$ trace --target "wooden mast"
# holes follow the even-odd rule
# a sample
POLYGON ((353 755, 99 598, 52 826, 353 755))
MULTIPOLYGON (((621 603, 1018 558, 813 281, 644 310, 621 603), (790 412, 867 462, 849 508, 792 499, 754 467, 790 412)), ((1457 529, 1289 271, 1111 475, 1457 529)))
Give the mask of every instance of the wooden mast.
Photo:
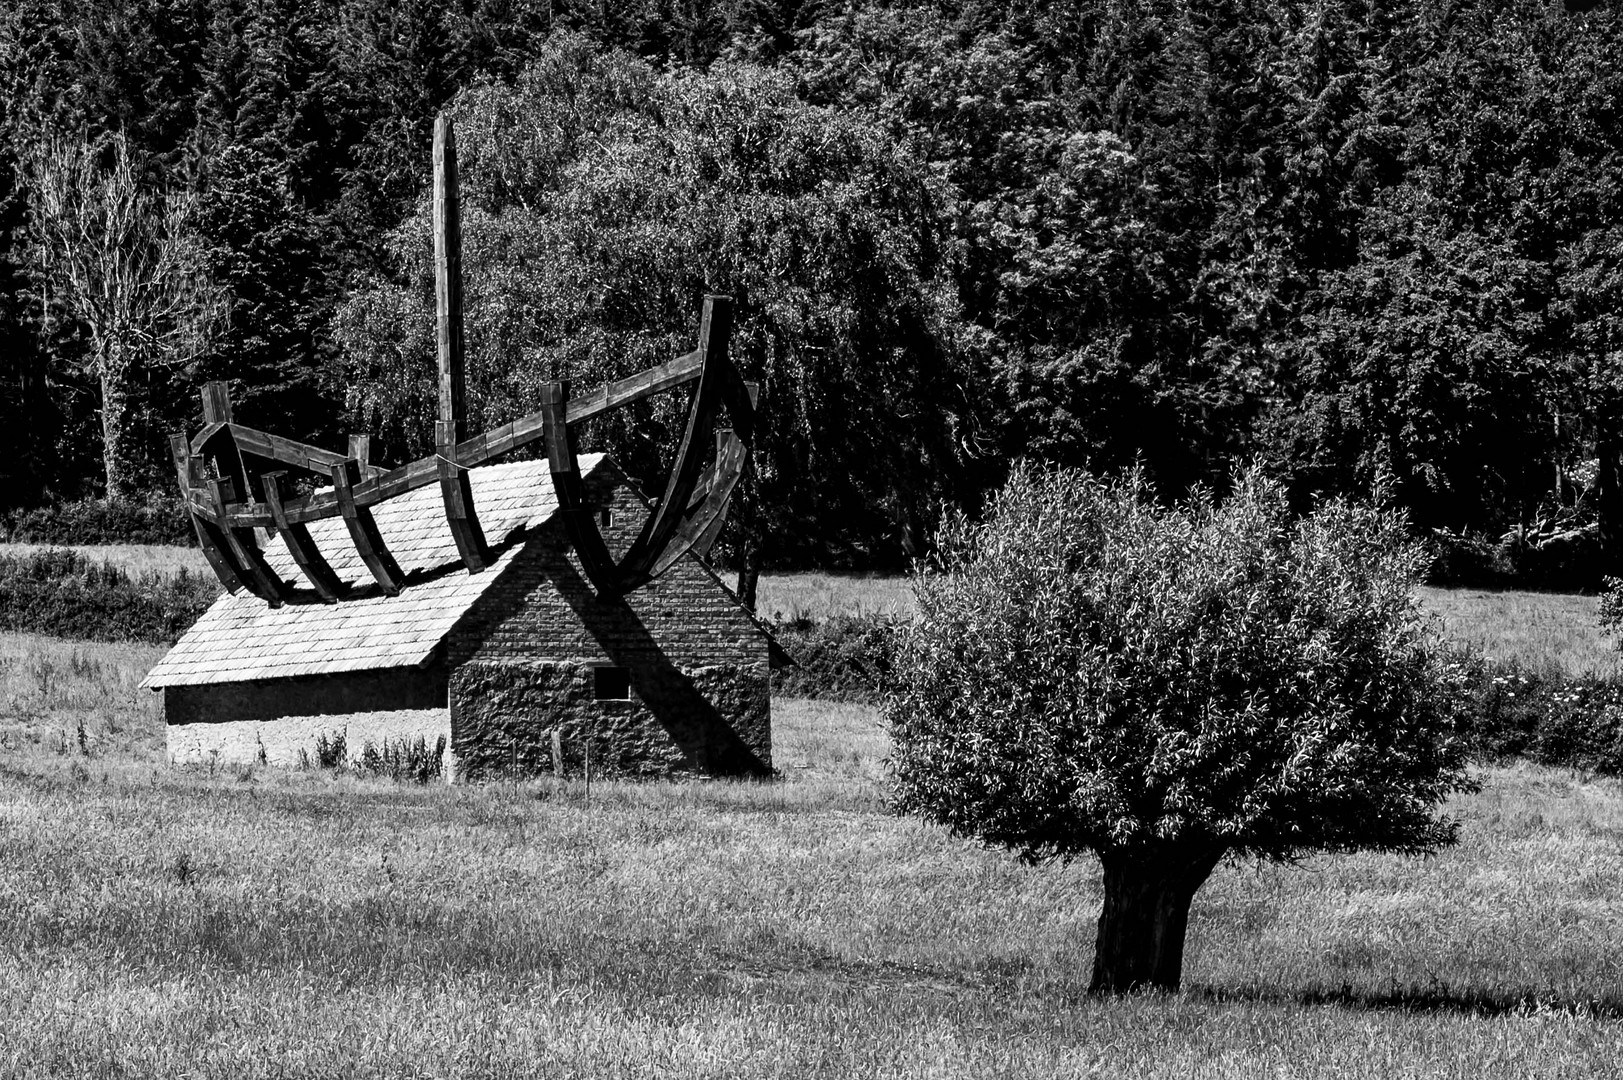
POLYGON ((476 514, 467 468, 458 459, 458 444, 466 438, 464 356, 459 197, 454 129, 448 116, 441 114, 435 122, 433 148, 433 196, 432 203, 439 381, 439 419, 436 425, 437 470, 447 520, 461 560, 470 572, 478 572, 491 564, 486 542, 476 514))

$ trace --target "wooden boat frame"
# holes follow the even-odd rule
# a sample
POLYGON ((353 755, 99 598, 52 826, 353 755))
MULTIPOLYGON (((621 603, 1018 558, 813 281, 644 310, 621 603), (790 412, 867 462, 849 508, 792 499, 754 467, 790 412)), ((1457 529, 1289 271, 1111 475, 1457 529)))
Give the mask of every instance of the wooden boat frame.
POLYGON ((727 353, 732 323, 732 299, 714 294, 704 299, 696 349, 681 357, 574 397, 564 381, 543 386, 541 410, 469 438, 465 433, 459 213, 454 131, 443 115, 435 125, 433 214, 440 391, 435 453, 387 471, 370 463, 370 437, 353 435, 342 454, 237 424, 225 383, 209 383, 202 390, 203 427, 194 437, 171 436, 171 454, 186 506, 204 554, 223 585, 233 593, 247 591, 276 607, 293 598, 294 590, 264 560, 256 528, 282 536, 300 572, 323 602, 336 603, 347 589, 312 541, 309 523, 341 517, 366 568, 383 593, 397 595, 405 581, 373 518, 372 508, 390 498, 437 483, 460 560, 469 572, 481 572, 493 562, 475 508, 467 471, 543 439, 562 521, 584 573, 601 594, 620 595, 651 582, 689 551, 706 552, 713 543, 753 446, 757 386, 745 382, 727 353), (616 559, 610 552, 580 475, 574 429, 593 417, 695 381, 683 438, 662 494, 628 549, 616 559), (332 488, 294 497, 287 480, 291 470, 330 480, 332 488), (706 465, 714 430, 714 455, 706 465))

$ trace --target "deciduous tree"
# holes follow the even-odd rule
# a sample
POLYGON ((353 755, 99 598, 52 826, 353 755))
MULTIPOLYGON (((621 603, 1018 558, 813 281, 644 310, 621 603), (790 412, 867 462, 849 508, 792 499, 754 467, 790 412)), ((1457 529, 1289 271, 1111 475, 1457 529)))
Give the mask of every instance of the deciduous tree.
POLYGON ((1252 471, 1221 504, 1207 494, 1174 508, 1158 504, 1137 476, 1114 482, 1021 466, 980 522, 951 516, 941 533, 937 563, 914 579, 919 613, 898 650, 896 687, 884 707, 894 738, 892 766, 896 804, 965 836, 1014 849, 1030 861, 1097 853, 1105 875, 1092 984, 1095 993, 1179 986, 1191 898, 1222 859, 1233 854, 1288 862, 1315 851, 1429 852, 1455 839, 1456 824, 1433 813, 1441 799, 1470 785, 1437 660, 1417 611, 1414 590, 1424 558, 1396 515, 1339 501, 1292 521, 1282 488, 1252 471))
POLYGON ((132 151, 121 134, 93 143, 56 136, 35 148, 25 162, 22 177, 29 201, 25 255, 47 316, 82 323, 90 344, 83 362, 100 387, 103 471, 108 498, 132 494, 126 442, 132 374, 146 365, 174 364, 196 356, 205 346, 224 309, 222 294, 206 272, 206 254, 189 226, 195 199, 185 192, 164 192, 144 183, 132 151))

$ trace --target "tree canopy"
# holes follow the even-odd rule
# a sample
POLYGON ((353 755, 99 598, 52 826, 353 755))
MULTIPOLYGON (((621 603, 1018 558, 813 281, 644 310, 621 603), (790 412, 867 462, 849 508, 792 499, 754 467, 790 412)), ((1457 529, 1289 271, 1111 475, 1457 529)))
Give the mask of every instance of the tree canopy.
MULTIPOLYGON (((837 5, 733 0, 709 6, 351 0, 18 0, 0 12, 0 275, 25 282, 30 196, 20 183, 25 147, 124 137, 150 188, 196 195, 195 229, 231 310, 210 348, 167 378, 131 387, 130 473, 136 486, 168 483, 161 432, 193 421, 197 384, 224 376, 251 422, 326 445, 381 422, 396 453, 418 440, 414 366, 398 392, 366 382, 403 338, 388 318, 421 319, 413 278, 434 113, 453 107, 469 143, 470 269, 485 274, 480 353, 502 369, 475 386, 491 416, 520 406, 542 367, 575 377, 643 362, 690 322, 702 287, 734 289, 748 308, 739 351, 770 384, 761 505, 780 504, 775 561, 881 565, 901 558, 898 523, 937 498, 973 508, 1020 456, 1108 473, 1138 461, 1168 496, 1226 479, 1235 463, 1261 455, 1284 477, 1297 508, 1389 478, 1416 527, 1496 533, 1562 514, 1591 515, 1623 556, 1617 247, 1623 176, 1623 13, 1518 0, 1466 4, 1226 0, 885 0, 837 5), (543 263, 518 258, 541 242, 562 246, 543 263)), ((0 310, 13 393, 0 406, 9 454, 0 501, 12 505, 103 488, 100 388, 82 363, 89 333, 11 288, 0 310)), ((651 459, 665 433, 653 414, 607 441, 651 459)))
MULTIPOLYGON (((512 85, 482 84, 455 99, 464 187, 465 312, 474 423, 492 425, 538 408, 540 386, 557 378, 591 386, 669 359, 691 348, 698 302, 707 291, 736 298, 732 351, 746 378, 760 381, 763 423, 755 459, 756 544, 769 542, 793 554, 808 535, 867 560, 885 536, 921 516, 955 482, 965 391, 936 188, 916 161, 858 117, 801 102, 784 76, 750 64, 719 64, 706 73, 661 73, 628 55, 601 55, 582 37, 556 37, 512 85)), ((425 285, 428 210, 424 204, 391 238, 400 275, 355 292, 337 320, 353 405, 412 453, 429 446, 434 405, 433 318, 425 285)), ((676 442, 678 411, 648 412, 601 434, 607 446, 650 482, 663 474, 657 458, 676 442)))

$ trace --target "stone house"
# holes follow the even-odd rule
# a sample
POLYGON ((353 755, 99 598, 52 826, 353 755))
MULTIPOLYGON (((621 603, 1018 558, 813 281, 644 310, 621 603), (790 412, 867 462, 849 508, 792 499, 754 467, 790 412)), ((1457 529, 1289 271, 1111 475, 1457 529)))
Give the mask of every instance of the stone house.
MULTIPOLYGON (((495 563, 477 574, 462 566, 435 487, 419 488, 376 505, 375 522, 405 578, 397 595, 387 595, 374 583, 339 519, 315 522, 309 533, 347 589, 337 603, 325 603, 310 589, 275 607, 246 592, 222 596, 149 673, 141 685, 162 693, 169 755, 173 762, 297 764, 315 758, 317 742, 343 735, 349 754, 407 744, 442 745, 448 781, 553 771, 555 752, 572 772, 589 749, 593 773, 757 775, 772 771, 769 666, 784 659, 770 635, 701 558, 689 552, 657 580, 624 596, 599 596, 583 575, 560 520, 547 461, 526 461, 477 467, 466 474, 495 563)), ((611 460, 601 454, 581 457, 581 475, 609 547, 630 543, 648 512, 647 504, 611 460)), ((299 580, 292 555, 279 537, 264 546, 265 561, 287 582, 299 580)))

